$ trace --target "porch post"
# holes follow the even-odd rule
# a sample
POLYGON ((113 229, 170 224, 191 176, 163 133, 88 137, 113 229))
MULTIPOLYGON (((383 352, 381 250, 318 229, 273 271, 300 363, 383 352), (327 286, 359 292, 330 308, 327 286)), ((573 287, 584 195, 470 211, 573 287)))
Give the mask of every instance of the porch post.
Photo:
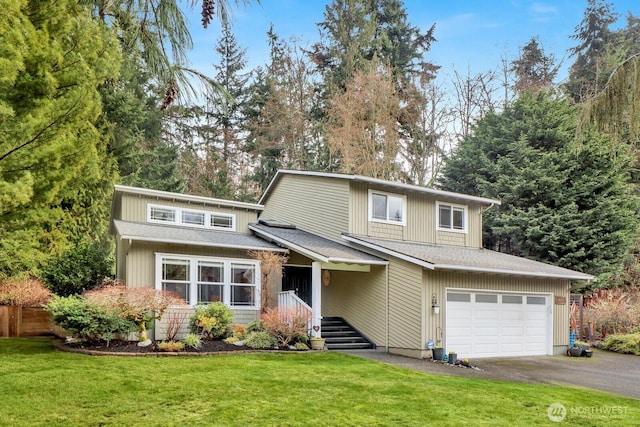
MULTIPOLYGON (((315 260, 312 264, 312 326, 316 326, 321 327, 321 321, 322 317, 321 312, 321 264, 315 260)), ((314 336, 321 337, 321 328, 317 332, 312 329, 311 333, 313 337, 314 336)))

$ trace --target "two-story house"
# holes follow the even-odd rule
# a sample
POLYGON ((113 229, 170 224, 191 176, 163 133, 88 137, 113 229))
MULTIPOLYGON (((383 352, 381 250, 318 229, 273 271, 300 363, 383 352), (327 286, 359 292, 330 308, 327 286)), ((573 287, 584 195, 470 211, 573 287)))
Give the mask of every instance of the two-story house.
MULTIPOLYGON (((464 357, 539 355, 564 353, 568 344, 569 292, 571 280, 591 280, 593 276, 525 259, 482 249, 482 213, 500 201, 359 176, 299 171, 278 171, 257 205, 117 186, 113 206, 113 230, 117 237, 117 275, 131 286, 153 286, 182 294, 190 304, 220 299, 230 306, 239 324, 259 317, 259 264, 248 256, 247 249, 285 251, 289 257, 282 280, 275 285, 283 296, 294 294, 312 309, 314 326, 320 326, 323 318, 343 318, 380 350, 421 358, 430 354, 426 344, 429 339, 464 357)), ((282 297, 277 304, 289 304, 282 297)))

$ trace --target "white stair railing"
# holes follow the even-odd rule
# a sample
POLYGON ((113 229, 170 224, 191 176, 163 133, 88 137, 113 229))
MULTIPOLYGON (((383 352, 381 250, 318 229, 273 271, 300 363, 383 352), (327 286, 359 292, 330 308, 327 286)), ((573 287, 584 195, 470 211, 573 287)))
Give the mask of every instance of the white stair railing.
POLYGON ((302 317, 307 319, 307 331, 309 335, 311 333, 312 309, 311 307, 296 295, 294 291, 290 290, 288 291, 278 292, 278 307, 281 313, 287 313, 288 316, 295 316, 299 318, 302 317))

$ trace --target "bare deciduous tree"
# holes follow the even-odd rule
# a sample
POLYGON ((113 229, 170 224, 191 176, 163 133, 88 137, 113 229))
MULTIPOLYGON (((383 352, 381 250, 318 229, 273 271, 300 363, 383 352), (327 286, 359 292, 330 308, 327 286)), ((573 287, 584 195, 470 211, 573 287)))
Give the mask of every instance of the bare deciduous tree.
POLYGON ((453 118, 451 112, 446 105, 446 93, 441 85, 434 80, 423 81, 417 80, 410 88, 407 104, 405 119, 403 123, 403 128, 406 132, 400 142, 400 152, 407 181, 422 186, 431 186, 439 172, 445 157, 451 151, 453 144, 453 139, 450 132, 453 118))
POLYGON ((486 72, 477 73, 473 75, 468 71, 466 76, 454 70, 455 78, 453 82, 454 96, 452 111, 455 117, 454 131, 458 142, 469 136, 474 123, 486 115, 489 111, 495 111, 497 105, 496 94, 499 90, 499 84, 497 74, 495 70, 490 70, 486 72))
POLYGON ((339 156, 339 172, 358 174, 376 178, 395 180, 399 177, 398 146, 399 135, 400 101, 395 90, 395 83, 389 68, 379 67, 366 72, 356 71, 353 79, 347 83, 346 91, 333 93, 328 100, 328 123, 327 135, 329 148, 333 156, 339 156))
POLYGON ((259 261, 261 269, 261 306, 262 313, 266 313, 266 312, 272 303, 271 298, 271 287, 273 279, 277 277, 282 277, 282 271, 283 265, 287 262, 288 258, 287 256, 277 253, 269 251, 248 250, 249 256, 259 261))

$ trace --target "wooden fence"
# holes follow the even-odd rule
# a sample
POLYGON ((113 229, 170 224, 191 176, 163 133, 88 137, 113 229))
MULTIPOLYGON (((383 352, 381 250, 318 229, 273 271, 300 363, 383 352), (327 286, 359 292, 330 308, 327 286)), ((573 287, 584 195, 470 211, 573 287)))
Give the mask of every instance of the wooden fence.
POLYGON ((54 326, 50 320, 51 314, 42 308, 0 305, 0 337, 24 337, 50 335, 54 335, 54 326))

